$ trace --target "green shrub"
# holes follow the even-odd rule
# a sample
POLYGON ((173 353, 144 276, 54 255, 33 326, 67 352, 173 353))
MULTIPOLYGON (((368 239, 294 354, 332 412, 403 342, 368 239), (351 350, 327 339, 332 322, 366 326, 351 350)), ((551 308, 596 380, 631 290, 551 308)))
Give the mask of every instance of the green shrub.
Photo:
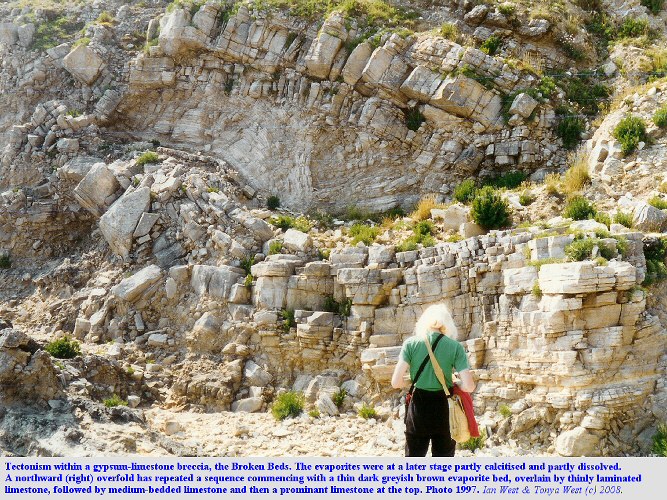
POLYGON ((462 449, 466 449, 474 452, 474 451, 483 447, 485 443, 486 438, 486 434, 484 430, 482 430, 479 437, 472 437, 467 441, 458 445, 462 449))
POLYGON ((303 411, 305 401, 304 394, 292 391, 288 391, 278 396, 272 406, 271 411, 272 414, 276 420, 283 420, 289 417, 295 417, 301 414, 303 411))
POLYGON ((667 200, 666 200, 659 196, 654 196, 648 200, 648 204, 658 209, 662 210, 667 209, 667 200))
POLYGON ((270 210, 275 210, 280 207, 280 200, 278 196, 272 195, 268 197, 267 202, 267 208, 270 210))
POLYGON ((433 224, 429 221, 421 221, 415 225, 414 232, 414 234, 422 237, 433 234, 434 230, 433 224))
POLYGON ((349 230, 349 235, 353 237, 352 244, 354 245, 361 242, 368 246, 372 244, 372 243, 379 234, 380 230, 378 227, 365 225, 366 224, 356 223, 349 230))
POLYGON ((459 36, 459 31, 456 25, 452 23, 446 22, 441 25, 439 33, 442 37, 452 41, 456 42, 459 36))
POLYGON ((9 255, 7 254, 4 254, 0 255, 0 269, 7 269, 11 268, 11 259, 9 255))
POLYGON ((352 298, 348 298, 339 304, 339 314, 344 317, 349 317, 351 313, 352 302, 352 298))
POLYGON ((615 237, 616 241, 616 246, 618 253, 622 256, 627 256, 630 249, 628 240, 624 237, 620 236, 616 236, 618 237, 615 237))
POLYGON ((290 309, 284 309, 279 313, 279 317, 281 322, 281 327, 284 333, 289 333, 290 329, 296 326, 295 315, 294 310, 290 309))
POLYGON ((495 55, 498 50, 502 44, 502 39, 496 35, 492 35, 484 41, 480 46, 480 50, 485 53, 492 56, 495 55))
POLYGON ((571 261, 581 261, 589 259, 591 256, 593 248, 596 246, 596 240, 592 238, 585 238, 583 239, 575 240, 565 247, 565 253, 571 261))
POLYGON ((474 198, 476 194, 477 190, 476 184, 473 179, 468 179, 463 181, 455 187, 454 192, 454 199, 459 202, 466 204, 471 202, 474 198))
POLYGON ((580 142, 581 135, 585 129, 585 125, 583 120, 576 116, 568 115, 560 117, 560 118, 556 127, 556 133, 561 139, 565 148, 572 149, 580 142))
POLYGON ((117 394, 112 394, 114 395, 110 398, 104 400, 103 403, 105 407, 110 408, 120 406, 127 406, 128 402, 121 399, 117 394))
POLYGON ((541 80, 537 88, 538 92, 541 93, 544 98, 549 99, 553 93, 557 90, 556 82, 552 77, 548 76, 544 76, 541 80))
POLYGON ((280 254, 282 250, 283 246, 282 242, 280 241, 274 241, 270 243, 269 248, 269 255, 280 254))
POLYGON ((374 407, 365 403, 364 402, 361 408, 360 408, 358 412, 359 416, 365 419, 376 418, 377 418, 378 415, 374 407))
POLYGON ((251 288, 253 281, 254 278, 253 278, 252 274, 247 274, 244 280, 244 286, 247 288, 251 288))
MULTIPOLYGON (((608 214, 601 212, 599 212, 595 214, 594 219, 596 222, 603 224, 609 228, 611 224, 611 218, 608 214)), ((608 233, 604 236, 602 236, 596 232, 596 234, 600 237, 607 237, 611 236, 608 233)))
POLYGON ((136 161, 136 165, 141 167, 147 164, 153 163, 157 163, 159 160, 157 153, 152 151, 146 151, 139 156, 136 161))
POLYGON ((531 291, 532 295, 539 299, 542 297, 543 293, 539 285, 539 281, 535 281, 531 291))
POLYGON ((75 357, 81 355, 81 350, 78 342, 70 339, 66 336, 48 343, 44 348, 52 357, 60 359, 70 359, 75 357))
POLYGON ((337 408, 341 408, 348 394, 346 390, 343 388, 341 388, 333 394, 332 399, 337 408))
POLYGON ((328 260, 330 256, 331 250, 327 248, 322 249, 318 247, 317 252, 317 256, 318 260, 322 260, 323 261, 328 260))
POLYGON ((510 17, 514 15, 517 6, 511 3, 503 3, 499 5, 498 6, 498 11, 506 17, 510 17))
POLYGON ((649 31, 649 25, 647 20, 634 18, 635 17, 626 17, 622 24, 617 28, 617 38, 633 38, 647 35, 649 31))
POLYGON ((484 186, 478 193, 472 202, 471 216, 478 225, 485 229, 497 229, 507 227, 510 223, 510 210, 508 204, 492 186, 484 186))
POLYGON ((526 173, 519 171, 513 171, 500 175, 500 176, 491 178, 484 180, 483 185, 490 186, 501 189, 506 189, 510 190, 519 187, 526 179, 526 173))
POLYGON ((660 457, 667 457, 667 424, 663 423, 658 425, 656 434, 653 435, 652 440, 653 441, 652 448, 652 453, 660 457))
POLYGON ((658 127, 663 128, 667 127, 667 104, 658 109, 654 114, 652 118, 654 124, 658 127))
POLYGON ((313 418, 320 418, 320 411, 316 408, 312 409, 308 412, 308 414, 309 416, 313 418))
POLYGON ((613 218, 613 222, 624 226, 627 228, 632 228, 634 223, 633 222, 633 218, 632 214, 628 213, 621 212, 617 212, 613 218))
POLYGON ((254 264, 255 264, 255 260, 254 257, 244 257, 240 262, 240 266, 245 272, 246 276, 251 274, 251 269, 254 264))
POLYGON ((519 203, 523 206, 528 206, 534 202, 535 198, 527 191, 523 191, 519 197, 519 203))
POLYGON ((635 151, 639 144, 639 142, 646 142, 648 137, 646 131, 646 126, 644 121, 642 118, 633 116, 627 116, 620 121, 618 125, 614 129, 612 135, 620 142, 623 154, 627 155, 635 151))
POLYGON ((499 413, 505 418, 506 418, 510 417, 512 413, 510 407, 506 404, 501 404, 499 408, 499 413))
MULTIPOLYGON (((606 86, 598 83, 599 78, 595 72, 588 73, 580 72, 574 76, 561 79, 561 85, 568 100, 577 104, 580 111, 587 115, 597 115, 605 104, 612 91, 606 86)), ((572 115, 575 112, 562 107, 557 109, 558 114, 572 115)))
POLYGON ((413 251, 417 249, 418 242, 416 237, 412 236, 395 246, 396 252, 402 252, 413 251))
POLYGON ((646 276, 643 285, 649 285, 654 283, 667 277, 667 268, 664 263, 667 250, 667 242, 661 238, 646 238, 643 243, 643 252, 645 257, 647 270, 646 276))
POLYGON ((663 7, 664 1, 665 0, 640 0, 641 4, 642 5, 646 7, 655 15, 659 14, 663 7))
POLYGON ((581 196, 574 196, 569 201, 563 213, 563 216, 575 220, 583 220, 595 218, 597 211, 594 205, 590 203, 587 199, 581 196))
POLYGON ((293 228, 302 232, 306 233, 310 230, 312 226, 306 218, 302 216, 295 218, 291 216, 282 214, 278 216, 270 218, 269 221, 271 224, 285 231, 291 228, 293 228))
POLYGON ((417 131, 425 120, 425 119, 418 107, 414 107, 409 109, 405 112, 406 120, 406 125, 409 130, 413 131, 417 131))
POLYGON ((114 20, 115 20, 113 14, 112 14, 108 11, 103 11, 98 17, 95 22, 97 23, 104 24, 113 24, 114 20))

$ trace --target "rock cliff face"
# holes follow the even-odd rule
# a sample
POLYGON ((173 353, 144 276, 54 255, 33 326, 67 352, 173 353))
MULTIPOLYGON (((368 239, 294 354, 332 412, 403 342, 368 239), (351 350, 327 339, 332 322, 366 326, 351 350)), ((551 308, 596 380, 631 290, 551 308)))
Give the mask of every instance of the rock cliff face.
MULTIPOLYGON (((79 7, 82 42, 55 40, 43 51, 45 29, 61 14, 14 8, 0 26, 0 147, 0 400, 0 450, 18 454, 144 453, 149 454, 242 454, 236 439, 254 442, 242 419, 257 422, 284 390, 303 392, 307 407, 324 418, 304 417, 269 431, 277 440, 315 428, 329 435, 335 419, 347 419, 355 435, 338 443, 317 436, 314 448, 252 448, 265 452, 400 454, 402 425, 401 394, 388 384, 402 344, 427 305, 444 302, 450 309, 479 387, 473 401, 489 445, 509 453, 551 453, 565 456, 647 454, 656 424, 666 418, 666 292, 661 282, 645 288, 663 272, 666 216, 652 196, 662 197, 654 180, 664 174, 665 135, 658 121, 648 126, 636 152, 627 155, 614 129, 630 113, 646 121, 667 104, 667 84, 658 80, 618 100, 594 128, 581 115, 560 110, 575 95, 565 89, 576 68, 549 89, 543 69, 509 57, 525 49, 550 67, 594 36, 581 32, 565 44, 560 22, 545 14, 448 1, 437 12, 418 1, 408 3, 422 13, 420 34, 397 29, 369 32, 369 20, 331 11, 319 21, 248 3, 208 2, 117 6, 111 22, 96 2, 79 7), (493 177, 520 170, 531 182, 497 195, 513 211, 514 227, 489 232, 473 221, 472 209, 460 203, 444 205, 461 179, 493 177), (584 129, 577 163, 587 178, 574 188, 554 173, 572 163, 560 137, 573 119, 584 129), (597 203, 597 221, 563 218, 564 195, 577 192, 597 203), (205 447, 192 446, 194 422, 219 422, 230 411, 235 423, 205 447), (82 343, 82 356, 54 361, 44 344, 65 335, 82 343), (371 222, 369 213, 411 206, 425 194, 424 209, 371 222), (354 413, 364 402, 376 406, 381 424, 354 423, 354 413), (474 48, 493 35, 503 45, 500 53, 474 48), (445 39, 446 29, 425 30, 449 21, 460 33, 445 39), (348 395, 339 407, 333 402, 340 388, 348 395), (343 217, 341 210, 353 207, 359 214, 343 217)), ((602 2, 611 11, 635 11, 655 30, 664 30, 664 21, 635 2, 602 2)), ((629 85, 604 52, 594 52, 588 62, 605 65, 595 75, 629 85)))

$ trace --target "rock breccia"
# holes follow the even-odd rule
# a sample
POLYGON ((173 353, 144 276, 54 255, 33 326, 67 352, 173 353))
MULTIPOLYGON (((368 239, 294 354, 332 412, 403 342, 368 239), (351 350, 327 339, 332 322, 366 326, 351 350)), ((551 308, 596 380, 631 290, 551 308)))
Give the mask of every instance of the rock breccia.
POLYGON ((141 187, 134 191, 123 194, 109 209, 100 219, 99 224, 100 229, 104 237, 113 251, 121 257, 127 257, 131 251, 133 240, 133 234, 141 217, 150 207, 150 187, 141 187))

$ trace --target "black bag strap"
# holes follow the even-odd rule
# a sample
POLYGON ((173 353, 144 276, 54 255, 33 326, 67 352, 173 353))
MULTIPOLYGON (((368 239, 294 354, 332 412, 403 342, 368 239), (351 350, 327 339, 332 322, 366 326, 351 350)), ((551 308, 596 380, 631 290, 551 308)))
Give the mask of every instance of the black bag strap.
MULTIPOLYGON (((415 385, 429 360, 430 356, 428 354, 424 359, 420 366, 410 387, 408 394, 412 394, 414 390, 415 385)), ((432 349, 434 352, 439 342, 444 336, 443 334, 439 334, 433 344, 432 349)))

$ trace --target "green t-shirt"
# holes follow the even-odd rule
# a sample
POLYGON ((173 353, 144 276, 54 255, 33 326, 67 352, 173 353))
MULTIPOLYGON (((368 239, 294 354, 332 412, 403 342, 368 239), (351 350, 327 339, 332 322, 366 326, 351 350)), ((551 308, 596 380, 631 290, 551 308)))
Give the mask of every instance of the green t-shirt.
MULTIPOLYGON (((444 374, 448 387, 452 387, 452 370, 459 372, 469 368, 467 357, 463 346, 457 341, 445 336, 438 344, 433 352, 444 374)), ((412 336, 404 341, 399 357, 410 365, 410 379, 414 380, 420 365, 428 353, 425 343, 421 337, 412 336)), ((443 389, 435 374, 432 364, 429 360, 415 385, 416 388, 434 391, 443 389)), ((428 337, 431 347, 439 332, 429 332, 428 337)))

